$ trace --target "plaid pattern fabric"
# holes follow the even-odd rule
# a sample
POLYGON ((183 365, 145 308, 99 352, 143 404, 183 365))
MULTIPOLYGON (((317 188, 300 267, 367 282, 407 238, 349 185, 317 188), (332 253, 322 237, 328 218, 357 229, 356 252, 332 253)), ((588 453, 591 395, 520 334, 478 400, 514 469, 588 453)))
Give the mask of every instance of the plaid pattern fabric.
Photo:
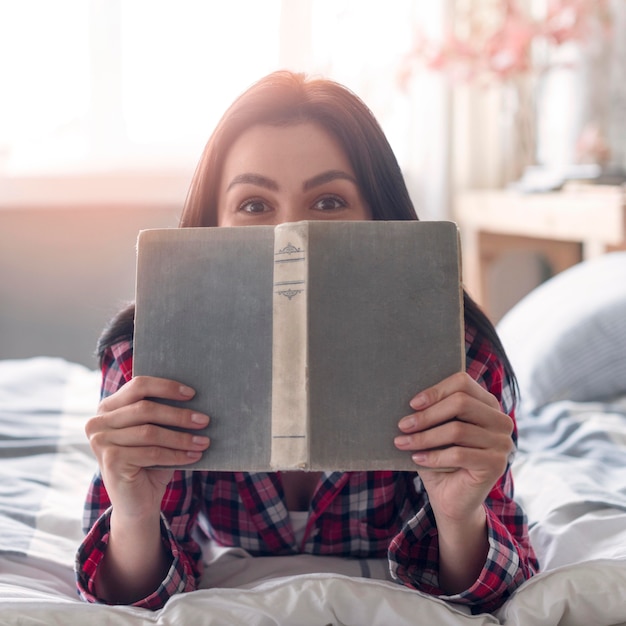
MULTIPOLYGON (((539 568, 529 540, 525 515, 513 500, 513 486, 509 467, 486 499, 490 551, 477 583, 463 593, 447 597, 438 586, 438 551, 435 521, 427 496, 416 473, 383 471, 324 473, 313 499, 302 544, 297 545, 284 501, 280 473, 196 472, 176 471, 162 502, 162 538, 172 555, 172 563, 167 576, 156 591, 135 604, 150 609, 158 609, 175 593, 195 589, 201 573, 201 550, 191 536, 200 516, 204 517, 210 538, 221 545, 242 547, 254 555, 286 555, 300 553, 376 558, 388 557, 392 575, 403 584, 452 601, 470 605, 474 612, 494 610, 524 581, 539 568)), ((95 571, 105 552, 109 530, 110 502, 101 477, 98 473, 93 480, 86 500, 84 523, 86 536, 77 554, 77 584, 81 598, 93 602, 100 601, 94 589, 95 571)), ((500 400, 502 409, 514 419, 511 384, 488 344, 469 327, 466 331, 467 371, 500 400)), ((132 344, 121 341, 108 350, 103 365, 102 397, 112 394, 132 377, 132 344)))

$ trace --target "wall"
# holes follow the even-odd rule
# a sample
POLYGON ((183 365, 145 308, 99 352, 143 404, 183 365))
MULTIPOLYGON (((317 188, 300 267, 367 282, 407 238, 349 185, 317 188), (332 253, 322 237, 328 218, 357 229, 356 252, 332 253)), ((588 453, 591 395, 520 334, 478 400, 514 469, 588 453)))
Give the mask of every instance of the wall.
MULTIPOLYGON (((109 197, 108 203, 86 204, 74 197, 66 206, 52 198, 44 206, 42 197, 25 204, 15 199, 0 208, 0 358, 22 358, 41 355, 61 357, 93 367, 97 366, 93 354, 99 334, 104 325, 123 303, 133 299, 136 237, 140 229, 176 226, 181 208, 185 181, 179 181, 175 189, 158 197, 149 198, 143 203, 136 197, 125 205, 120 198, 109 197)), ((110 188, 100 196, 112 196, 110 188)), ((117 185, 122 196, 123 186, 117 185)), ((6 202, 7 194, 0 198, 6 202)))

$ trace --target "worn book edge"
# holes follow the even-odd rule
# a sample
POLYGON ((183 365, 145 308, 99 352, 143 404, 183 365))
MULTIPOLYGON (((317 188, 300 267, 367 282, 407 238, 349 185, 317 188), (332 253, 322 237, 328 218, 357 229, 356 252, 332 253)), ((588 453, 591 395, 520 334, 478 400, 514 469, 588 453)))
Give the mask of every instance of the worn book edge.
MULTIPOLYGON (((299 450, 298 455, 292 455, 293 458, 286 467, 283 461, 277 460, 276 453, 273 466, 268 461, 267 471, 271 469, 277 470, 280 469, 295 469, 308 470, 312 468, 312 464, 305 461, 311 457, 308 453, 308 447, 310 436, 307 423, 307 427, 304 432, 305 437, 300 437, 302 445, 298 446, 299 450)), ((458 265, 459 295, 460 311, 459 309, 460 323, 459 327, 460 333, 461 352, 460 355, 460 371, 465 370, 465 340, 464 323, 463 300, 463 287, 461 277, 461 265, 460 242, 458 228, 456 228, 456 234, 457 254, 456 258, 458 265)), ((205 464, 205 459, 193 464, 184 466, 180 469, 209 469, 205 464)), ((139 240, 143 234, 147 237, 158 234, 153 231, 141 231, 139 240)), ((422 468, 410 462, 410 466, 405 469, 423 470, 428 468, 422 468)), ((264 468, 259 467, 254 469, 250 466, 247 471, 260 471, 264 468)), ((453 471, 458 468, 443 468, 438 471, 453 471)), ((284 228, 286 231, 294 225, 285 223, 284 228)), ((179 230, 177 229, 156 229, 162 232, 159 235, 163 234, 162 230, 179 230)), ((206 230, 204 229, 183 229, 187 231, 200 230, 206 230)), ((271 228, 269 227, 250 227, 253 228, 271 228)), ((274 230, 280 227, 270 227, 274 230)), ((306 397, 308 400, 308 392, 305 396, 300 397, 306 397)), ((271 440, 268 445, 271 449, 271 440)), ((306 355, 305 351, 301 356, 306 355)), ((306 341, 302 343, 306 346, 306 341)), ((308 377, 302 380, 308 380, 308 377)), ((302 368, 299 369, 302 373, 302 368)))
POLYGON ((271 470, 304 469, 308 467, 310 462, 309 436, 308 369, 308 253, 309 231, 307 222, 280 224, 274 230, 273 334, 272 361, 271 443, 270 464, 271 470))

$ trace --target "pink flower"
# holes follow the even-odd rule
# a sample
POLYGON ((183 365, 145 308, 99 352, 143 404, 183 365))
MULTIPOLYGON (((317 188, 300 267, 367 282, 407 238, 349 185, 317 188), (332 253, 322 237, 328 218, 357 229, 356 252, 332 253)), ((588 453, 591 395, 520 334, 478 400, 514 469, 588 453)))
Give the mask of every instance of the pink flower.
POLYGON ((471 80, 476 72, 475 68, 477 53, 469 41, 464 41, 460 39, 450 31, 443 42, 437 45, 430 44, 428 53, 425 60, 427 67, 434 70, 446 72, 451 79, 456 82, 471 80))
POLYGON ((587 20, 589 9, 588 3, 584 0, 551 0, 548 5, 548 10, 544 30, 544 35, 559 45, 571 40, 579 40, 584 38, 587 32, 588 23, 587 20))
POLYGON ((531 55, 533 42, 541 38, 555 46, 559 46, 568 41, 585 39, 591 32, 592 19, 600 20, 608 32, 611 19, 608 0, 549 0, 545 20, 535 21, 520 9, 518 0, 496 0, 490 6, 495 8, 490 14, 490 19, 485 19, 485 6, 478 3, 477 7, 457 17, 441 41, 428 40, 421 32, 416 31, 414 44, 399 72, 399 78, 406 86, 416 65, 420 64, 432 70, 443 73, 453 82, 488 82, 494 79, 505 81, 532 70, 531 55))
POLYGON ((512 3, 508 3, 505 17, 501 26, 487 39, 485 48, 488 69, 498 76, 504 79, 512 75, 523 73, 529 69, 531 44, 537 32, 536 28, 530 20, 522 14, 512 3))

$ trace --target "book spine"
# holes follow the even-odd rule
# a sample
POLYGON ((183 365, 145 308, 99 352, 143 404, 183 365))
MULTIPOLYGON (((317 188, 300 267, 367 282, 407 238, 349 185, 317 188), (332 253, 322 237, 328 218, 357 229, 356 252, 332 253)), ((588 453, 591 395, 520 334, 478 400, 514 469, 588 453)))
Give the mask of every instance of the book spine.
POLYGON ((272 365, 273 369, 271 422, 272 428, 270 464, 273 470, 307 469, 309 465, 309 428, 307 315, 308 311, 308 224, 304 222, 280 224, 275 228, 274 249, 273 327, 272 365))

